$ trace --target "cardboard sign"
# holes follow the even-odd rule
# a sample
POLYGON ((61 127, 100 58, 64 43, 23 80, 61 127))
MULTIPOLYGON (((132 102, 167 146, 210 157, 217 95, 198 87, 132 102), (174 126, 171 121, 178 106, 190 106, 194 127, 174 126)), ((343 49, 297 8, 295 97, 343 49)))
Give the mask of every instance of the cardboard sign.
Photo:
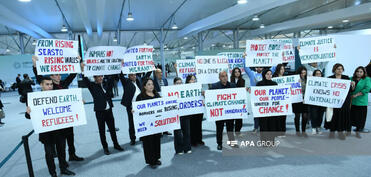
POLYGON ((304 99, 304 103, 307 104, 320 106, 332 108, 341 108, 347 96, 350 86, 351 81, 349 80, 333 79, 329 78, 317 77, 308 77, 307 80, 305 95, 304 99))
POLYGON ((196 56, 196 72, 198 83, 207 84, 214 83, 218 81, 219 81, 219 73, 222 71, 226 71, 228 74, 228 61, 227 57, 223 56, 196 56))
POLYGON ((134 111, 133 116, 134 120, 135 134, 137 137, 141 137, 167 131, 172 131, 180 128, 180 122, 178 112, 178 104, 176 98, 159 98, 155 99, 151 99, 142 101, 133 102, 133 109, 134 111))
POLYGON ((122 68, 122 72, 125 74, 132 74, 153 71, 155 68, 153 60, 153 46, 150 46, 144 45, 142 46, 138 46, 132 47, 126 50, 124 56, 124 62, 122 68))
POLYGON ((194 84, 187 84, 168 86, 163 86, 161 87, 161 91, 162 97, 173 97, 177 98, 179 111, 177 112, 180 116, 197 114, 204 113, 205 109, 204 104, 204 98, 201 94, 202 90, 202 88, 201 84, 197 83, 192 83, 194 84))
POLYGON ((176 60, 177 68, 178 77, 182 78, 183 82, 184 83, 188 75, 196 75, 196 63, 195 59, 189 59, 187 60, 176 60))
POLYGON ((333 37, 325 36, 324 37, 320 37, 308 38, 299 39, 300 48, 299 53, 302 65, 303 64, 318 62, 321 62, 332 61, 336 60, 336 55, 335 40, 333 37))
POLYGON ((247 96, 246 92, 247 92, 245 88, 232 88, 228 89, 206 90, 205 93, 205 103, 207 119, 209 121, 215 121, 231 119, 246 118, 248 113, 247 102, 247 96))
POLYGON ((233 69, 237 67, 238 68, 241 70, 241 74, 245 72, 244 69, 244 63, 245 59, 243 57, 243 52, 221 52, 223 53, 219 53, 216 55, 222 56, 226 56, 228 58, 229 68, 229 73, 232 74, 233 69))
POLYGON ((282 48, 283 44, 279 42, 271 40, 247 40, 246 43, 246 59, 245 57, 246 62, 245 63, 246 67, 267 67, 274 66, 280 63, 282 63, 282 48))
POLYGON ((253 116, 256 117, 260 117, 279 116, 292 114, 292 106, 290 96, 291 95, 290 88, 289 86, 263 86, 265 87, 259 86, 261 87, 251 87, 251 101, 253 116))
POLYGON ((35 133, 42 133, 65 128, 78 126, 86 124, 86 119, 84 106, 82 100, 82 92, 81 88, 76 88, 72 89, 67 89, 46 91, 36 92, 32 92, 28 93, 28 98, 27 102, 31 110, 30 116, 31 116, 32 123, 35 133))
POLYGON ((301 87, 300 76, 298 75, 290 75, 292 76, 276 77, 272 78, 272 81, 276 81, 279 86, 283 86, 285 85, 290 86, 290 90, 291 94, 290 98, 292 103, 296 103, 303 102, 302 85, 301 87))
POLYGON ((84 61, 85 65, 84 71, 84 75, 88 77, 90 76, 99 75, 105 75, 120 74, 121 72, 121 62, 124 56, 124 53, 126 49, 125 47, 115 46, 96 46, 98 47, 93 47, 88 49, 87 53, 85 53, 84 61))
POLYGON ((295 48, 294 50, 292 39, 273 39, 271 40, 276 41, 282 44, 282 46, 281 50, 283 53, 282 59, 282 63, 295 62, 295 48))
POLYGON ((67 40, 53 39, 38 39, 35 49, 35 54, 38 58, 36 65, 37 72, 39 75, 58 74, 77 73, 81 73, 80 62, 78 58, 79 55, 78 50, 78 41, 67 40))

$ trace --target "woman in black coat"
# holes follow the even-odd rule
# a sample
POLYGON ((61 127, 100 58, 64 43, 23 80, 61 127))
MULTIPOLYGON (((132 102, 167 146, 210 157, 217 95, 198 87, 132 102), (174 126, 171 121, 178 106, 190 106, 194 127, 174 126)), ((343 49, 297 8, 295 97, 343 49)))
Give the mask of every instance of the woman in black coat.
MULTIPOLYGON (((280 121, 282 121, 278 118, 281 116, 271 116, 269 117, 261 117, 259 118, 260 132, 260 137, 261 141, 265 141, 265 142, 269 141, 274 142, 276 136, 278 136, 277 132, 282 129, 280 126, 280 121)), ((258 82, 256 86, 273 86, 278 85, 276 82, 272 81, 272 71, 268 69, 262 72, 262 81, 258 82)))
MULTIPOLYGON (((279 127, 280 127, 279 131, 280 136, 284 136, 286 131, 286 117, 288 116, 279 116, 279 127)), ((281 77, 285 76, 285 68, 284 64, 278 64, 274 73, 273 74, 273 78, 276 77, 281 77)))
MULTIPOLYGON (((341 108, 334 108, 333 111, 332 117, 330 122, 325 122, 325 128, 330 130, 329 138, 334 138, 335 136, 335 131, 337 131, 339 136, 339 139, 343 140, 347 139, 346 138, 343 131, 347 131, 347 135, 348 137, 351 133, 351 120, 350 116, 351 98, 351 91, 350 89, 343 104, 341 108)), ((334 75, 327 77, 329 78, 349 80, 351 79, 347 76, 342 74, 344 71, 344 67, 342 64, 338 63, 333 66, 332 73, 333 71, 334 75)))
MULTIPOLYGON (((233 69, 232 72, 230 79, 231 83, 235 83, 236 85, 236 87, 245 87, 245 81, 242 77, 242 74, 240 68, 237 67, 233 69)), ((234 119, 234 129, 236 136, 239 136, 241 134, 240 131, 242 129, 242 125, 243 125, 242 119, 234 119)))
MULTIPOLYGON (((150 165, 151 168, 155 168, 159 165, 161 165, 161 161, 159 160, 161 156, 160 152, 161 150, 161 133, 156 133, 158 134, 154 134, 142 137, 140 139, 143 143, 143 149, 146 163, 150 165)), ((136 101, 139 101, 151 99, 160 98, 160 96, 154 88, 153 80, 151 78, 147 78, 143 83, 141 93, 137 96, 136 101)))

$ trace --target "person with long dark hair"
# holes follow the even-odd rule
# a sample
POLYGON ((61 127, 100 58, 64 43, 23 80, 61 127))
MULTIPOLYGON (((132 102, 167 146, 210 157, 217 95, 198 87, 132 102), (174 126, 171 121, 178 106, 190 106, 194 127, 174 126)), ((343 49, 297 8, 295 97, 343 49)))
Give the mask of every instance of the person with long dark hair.
MULTIPOLYGON (((161 133, 157 133, 157 134, 148 135, 140 138, 142 142, 143 146, 143 150, 145 158, 146 163, 152 168, 157 168, 158 165, 161 165, 161 161, 159 160, 161 156, 161 133)), ((141 93, 137 96, 136 101, 148 100, 151 99, 160 98, 160 96, 156 90, 154 88, 154 83, 152 79, 151 78, 147 78, 143 83, 141 91, 141 93)))
MULTIPOLYGON (((231 73, 230 80, 231 82, 236 84, 236 87, 245 87, 245 81, 242 77, 242 73, 240 69, 240 68, 237 67, 232 70, 232 75, 231 73)), ((242 119, 234 119, 234 129, 236 136, 238 136, 242 133, 240 133, 243 124, 242 119)))
MULTIPOLYGON (((189 153, 188 154, 192 153, 191 149, 190 126, 190 119, 193 118, 189 115, 185 116, 180 116, 180 123, 181 129, 174 130, 174 145, 176 153, 176 154, 181 155, 185 153, 189 153)), ((178 77, 175 77, 174 80, 174 85, 181 85, 182 83, 182 79, 178 77)))
MULTIPOLYGON (((276 117, 281 121, 277 122, 279 123, 280 130, 279 128, 280 135, 284 136, 286 131, 286 117, 288 116, 280 116, 276 117)), ((273 77, 281 77, 285 76, 285 68, 284 64, 278 64, 276 67, 276 69, 274 73, 273 72, 273 77)))
POLYGON ((367 76, 366 69, 362 66, 358 66, 353 75, 350 79, 353 81, 351 82, 352 88, 351 94, 352 102, 351 108, 352 122, 352 126, 356 126, 356 130, 355 130, 357 138, 361 138, 360 133, 360 131, 364 128, 366 120, 367 115, 368 97, 368 92, 370 91, 371 87, 371 79, 367 76))
MULTIPOLYGON (((282 129, 280 126, 280 119, 277 118, 280 116, 272 116, 268 117, 257 117, 259 121, 260 129, 260 137, 261 141, 268 142, 274 142, 276 136, 278 136, 277 132, 282 129)), ((262 81, 260 81, 255 85, 258 86, 274 86, 278 85, 276 82, 272 81, 272 71, 268 69, 267 69, 262 72, 262 77, 263 75, 262 81)))
MULTIPOLYGON (((293 111, 295 115, 295 121, 296 135, 299 136, 308 137, 308 135, 306 133, 306 127, 308 119, 308 105, 307 105, 302 102, 298 102, 300 103, 296 103, 292 104, 293 108, 293 111), (301 134, 300 131, 300 117, 302 117, 301 126, 301 134)), ((300 79, 302 90, 303 97, 305 94, 306 83, 307 77, 307 71, 305 67, 304 66, 300 66, 295 73, 300 75, 300 79)))
MULTIPOLYGON (((347 139, 346 138, 344 134, 344 131, 347 131, 347 135, 350 135, 351 131, 350 111, 351 99, 350 93, 350 89, 343 104, 341 108, 333 108, 331 120, 330 122, 325 122, 325 128, 330 130, 329 138, 334 138, 335 136, 335 131, 339 132, 338 133, 339 139, 343 140, 347 139)), ((332 71, 334 75, 328 77, 330 78, 347 80, 351 79, 347 76, 342 74, 344 71, 344 67, 341 63, 336 63, 333 67, 332 71)))
MULTIPOLYGON (((320 106, 312 105, 308 105, 309 111, 309 118, 311 122, 312 128, 312 134, 320 134, 321 132, 321 125, 323 120, 323 116, 325 111, 325 108, 320 106)), ((313 77, 323 77, 321 70, 318 69, 313 71, 313 77)))
MULTIPOLYGON (((190 122, 190 133, 191 145, 194 146, 201 145, 205 145, 205 144, 202 140, 202 124, 203 114, 194 114, 196 115, 191 115, 190 122)), ((186 78, 186 84, 191 83, 196 83, 197 81, 196 76, 192 75, 188 75, 186 78)))

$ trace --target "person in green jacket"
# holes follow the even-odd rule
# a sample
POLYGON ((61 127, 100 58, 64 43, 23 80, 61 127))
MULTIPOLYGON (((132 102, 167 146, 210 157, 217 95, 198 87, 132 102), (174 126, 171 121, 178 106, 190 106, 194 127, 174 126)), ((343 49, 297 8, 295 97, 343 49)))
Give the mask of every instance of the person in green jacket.
POLYGON ((366 69, 362 66, 359 66, 355 71, 353 75, 353 77, 351 77, 352 82, 351 83, 352 89, 351 93, 352 101, 351 111, 352 119, 352 125, 356 127, 355 132, 356 130, 356 136, 357 138, 361 138, 360 134, 364 129, 365 124, 367 115, 368 95, 369 90, 370 92, 371 86, 371 81, 370 77, 367 77, 366 69))

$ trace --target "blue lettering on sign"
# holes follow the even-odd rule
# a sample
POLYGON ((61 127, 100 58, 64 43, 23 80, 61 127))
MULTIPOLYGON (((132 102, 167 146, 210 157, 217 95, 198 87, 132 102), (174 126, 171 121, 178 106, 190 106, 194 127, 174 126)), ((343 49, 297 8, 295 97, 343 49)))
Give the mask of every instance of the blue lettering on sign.
POLYGON ((142 127, 142 128, 137 129, 137 132, 143 132, 147 130, 147 128, 146 127, 142 127))
POLYGON ((183 102, 179 103, 179 109, 188 109, 192 108, 201 107, 203 106, 203 101, 201 100, 197 100, 193 101, 183 102))

